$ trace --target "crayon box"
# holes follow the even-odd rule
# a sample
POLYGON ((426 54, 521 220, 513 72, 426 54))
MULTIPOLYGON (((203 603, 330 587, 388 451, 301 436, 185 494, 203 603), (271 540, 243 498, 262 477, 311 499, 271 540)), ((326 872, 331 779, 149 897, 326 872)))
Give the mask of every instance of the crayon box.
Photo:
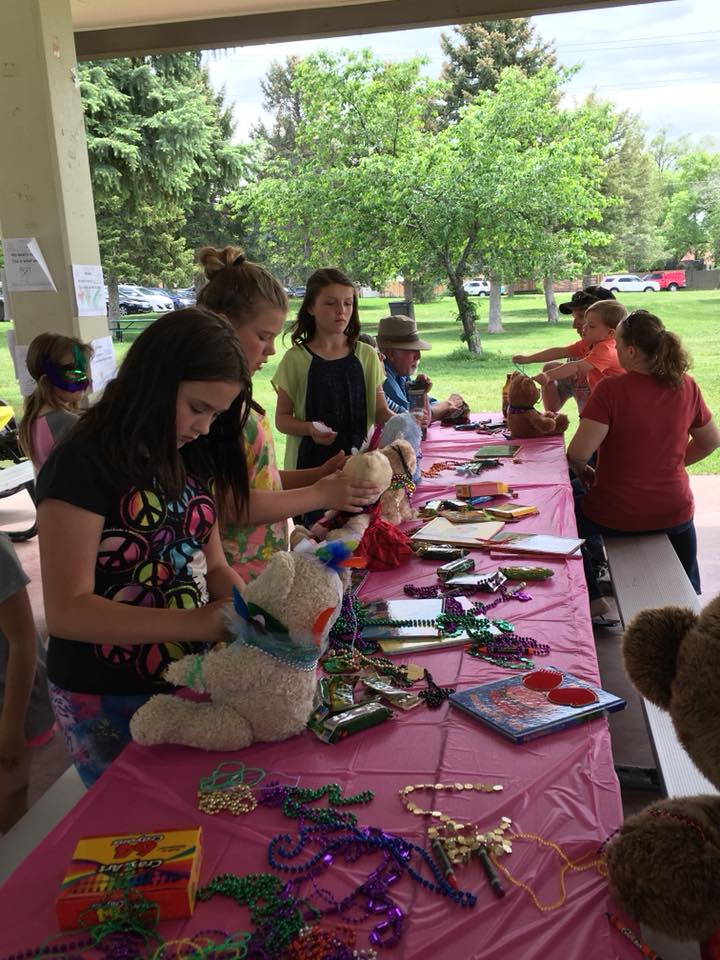
POLYGON ((158 906, 160 919, 188 917, 192 914, 199 877, 201 854, 201 827, 164 830, 109 836, 82 837, 78 842, 56 901, 57 917, 61 930, 74 930, 82 925, 97 924, 106 919, 103 903, 135 893, 158 906))

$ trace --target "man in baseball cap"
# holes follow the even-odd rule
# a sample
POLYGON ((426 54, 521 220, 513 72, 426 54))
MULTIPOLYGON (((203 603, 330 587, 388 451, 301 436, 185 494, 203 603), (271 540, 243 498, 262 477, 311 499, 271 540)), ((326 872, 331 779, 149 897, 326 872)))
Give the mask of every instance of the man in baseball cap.
MULTIPOLYGON (((409 317, 401 315, 391 315, 381 319, 378 326, 377 337, 378 348, 385 359, 386 378, 383 385, 388 407, 394 413, 407 412, 410 408, 408 393, 408 385, 415 374, 421 357, 421 352, 432 349, 431 344, 419 337, 416 321, 409 317)), ((452 393, 447 400, 439 401, 430 398, 429 420, 439 420, 449 416, 461 408, 464 402, 462 396, 452 393)), ((433 384, 425 377, 428 391, 433 384)))

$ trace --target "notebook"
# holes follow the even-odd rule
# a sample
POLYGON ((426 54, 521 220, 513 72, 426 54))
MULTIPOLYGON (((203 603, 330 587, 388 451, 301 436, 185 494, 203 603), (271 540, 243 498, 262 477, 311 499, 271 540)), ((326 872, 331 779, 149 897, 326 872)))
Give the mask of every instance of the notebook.
MULTIPOLYGON (((443 598, 433 598, 431 599, 401 599, 372 601, 365 606, 364 617, 368 619, 411 620, 420 621, 433 620, 443 612, 443 598)), ((441 637, 440 631, 434 626, 416 626, 362 626, 362 635, 363 639, 437 639, 441 637)), ((458 601, 465 611, 472 609, 472 604, 464 597, 457 597, 458 601)))
POLYGON ((515 532, 500 532, 491 536, 482 543, 482 547, 491 549, 493 554, 504 555, 531 555, 551 557, 581 557, 580 548, 585 540, 581 538, 571 538, 552 535, 515 532))
POLYGON ((411 536, 411 540, 416 541, 449 543, 453 545, 466 546, 479 548, 486 545, 504 526, 503 521, 493 520, 459 524, 451 522, 443 517, 437 517, 431 521, 411 536))
POLYGON ((484 508, 485 513, 491 518, 498 519, 508 522, 516 521, 527 516, 537 515, 539 511, 537 507, 532 505, 525 505, 513 502, 484 508))
POLYGON ((482 444, 474 454, 474 459, 499 458, 513 458, 520 449, 520 444, 502 444, 482 444))
POLYGON ((523 685, 523 676, 518 674, 449 695, 450 703, 515 743, 522 743, 625 708, 626 700, 579 679, 568 673, 563 673, 562 686, 580 686, 594 690, 599 700, 581 708, 554 704, 547 699, 546 693, 528 688, 523 685))

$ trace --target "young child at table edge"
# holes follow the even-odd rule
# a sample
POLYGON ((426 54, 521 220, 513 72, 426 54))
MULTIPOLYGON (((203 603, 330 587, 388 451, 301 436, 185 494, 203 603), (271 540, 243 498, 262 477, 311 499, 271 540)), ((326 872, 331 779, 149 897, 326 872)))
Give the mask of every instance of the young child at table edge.
POLYGON ((533 379, 543 387, 550 382, 586 375, 591 392, 603 378, 621 376, 625 372, 618 359, 615 341, 615 331, 618 325, 628 314, 623 304, 613 300, 600 300, 588 307, 585 316, 582 339, 566 347, 550 348, 532 355, 515 355, 512 360, 520 364, 568 358, 568 362, 537 374, 533 379))
POLYGON ((20 445, 25 455, 30 458, 37 474, 53 448, 77 423, 81 404, 89 387, 88 365, 92 355, 92 348, 78 339, 54 333, 43 333, 33 339, 28 348, 26 362, 28 371, 37 384, 34 390, 25 400, 23 417, 18 430, 20 445))
POLYGON ((5 833, 27 811, 30 764, 29 741, 36 740, 44 734, 52 735, 53 715, 48 695, 42 650, 36 629, 26 585, 29 581, 21 566, 9 537, 0 532, 0 834, 5 833))
POLYGON ((359 448, 374 424, 384 424, 391 415, 386 403, 383 388, 384 372, 376 350, 358 339, 360 331, 357 293, 351 280, 339 270, 328 268, 315 271, 307 281, 306 293, 291 330, 292 346, 285 354, 272 381, 278 396, 275 421, 277 429, 288 435, 285 463, 287 469, 318 466, 340 451, 349 454, 353 448, 359 448))
POLYGON ((132 344, 114 381, 48 458, 38 477, 37 491, 40 555, 49 640, 47 667, 51 703, 72 759, 85 784, 90 786, 129 741, 129 719, 152 694, 173 689, 162 679, 168 662, 226 639, 225 608, 234 587, 243 583, 225 561, 218 530, 218 514, 228 502, 239 512, 248 500, 248 481, 241 436, 251 399, 251 383, 245 360, 231 324, 204 308, 190 308, 157 318, 132 344))
MULTIPOLYGON (((266 412, 254 400, 243 433, 250 489, 247 513, 236 517, 228 509, 221 534, 226 558, 243 580, 255 579, 276 551, 288 549, 288 518, 317 510, 336 509, 346 512, 358 512, 377 495, 371 485, 355 484, 338 472, 346 457, 342 450, 318 467, 302 470, 278 470, 272 431, 266 412)), ((287 295, 281 284, 262 266, 248 261, 240 248, 228 246, 221 251, 209 246, 200 250, 198 256, 208 281, 199 293, 198 302, 224 316, 232 325, 245 355, 251 377, 259 375, 262 368, 275 353, 275 339, 283 329, 288 307, 287 295)))

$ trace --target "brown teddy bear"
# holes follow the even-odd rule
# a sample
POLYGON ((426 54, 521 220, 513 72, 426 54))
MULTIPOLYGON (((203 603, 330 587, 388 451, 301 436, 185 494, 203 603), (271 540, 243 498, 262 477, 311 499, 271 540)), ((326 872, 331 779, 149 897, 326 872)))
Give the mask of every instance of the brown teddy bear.
POLYGON ((392 469, 392 477, 390 485, 380 497, 380 514, 382 518, 395 525, 415 519, 416 513, 409 503, 415 488, 413 477, 416 466, 416 453, 411 443, 402 438, 397 438, 389 445, 381 448, 380 453, 386 457, 392 469))
POLYGON ((533 408, 540 398, 540 389, 533 379, 519 372, 514 372, 509 382, 508 393, 507 426, 512 437, 525 439, 539 436, 558 435, 564 433, 569 423, 567 416, 561 413, 540 413, 533 408))
MULTIPOLYGON (((605 852, 610 889, 614 897, 639 921, 677 940, 705 940, 703 960, 720 960, 720 794, 662 800, 628 819, 608 843, 605 852)), ((720 597, 716 597, 698 616, 689 610, 672 607, 642 611, 630 624, 623 639, 626 672, 643 697, 670 713, 678 738, 701 772, 720 790, 720 597)))

